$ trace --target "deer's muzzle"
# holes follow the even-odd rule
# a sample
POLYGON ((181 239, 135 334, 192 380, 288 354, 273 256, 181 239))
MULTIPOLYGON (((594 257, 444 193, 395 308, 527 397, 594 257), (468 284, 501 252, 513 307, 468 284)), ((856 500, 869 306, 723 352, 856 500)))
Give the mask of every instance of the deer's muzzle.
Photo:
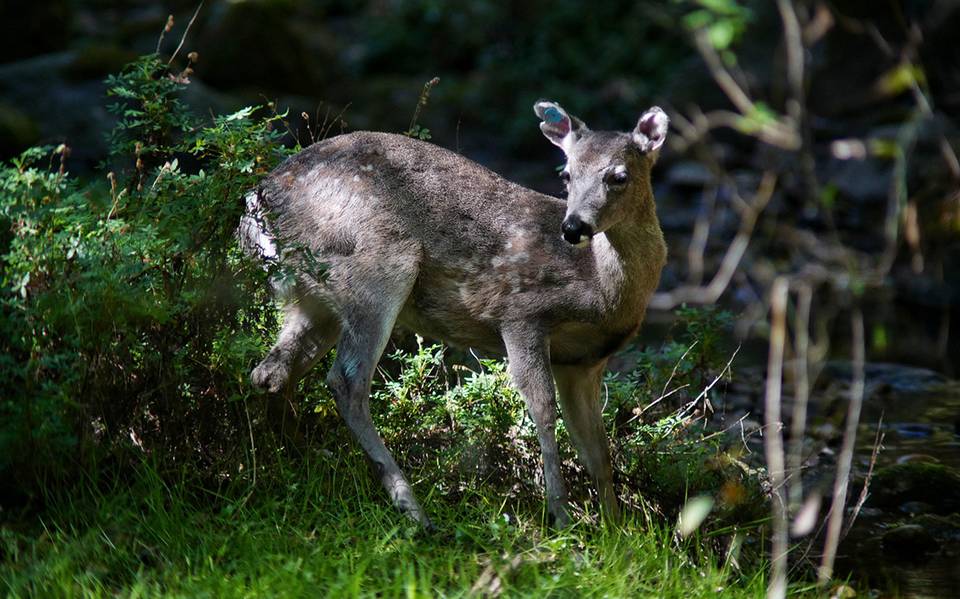
POLYGON ((592 226, 582 221, 579 216, 573 214, 566 217, 561 226, 562 235, 565 241, 571 244, 576 245, 589 241, 592 237, 594 233, 592 226))

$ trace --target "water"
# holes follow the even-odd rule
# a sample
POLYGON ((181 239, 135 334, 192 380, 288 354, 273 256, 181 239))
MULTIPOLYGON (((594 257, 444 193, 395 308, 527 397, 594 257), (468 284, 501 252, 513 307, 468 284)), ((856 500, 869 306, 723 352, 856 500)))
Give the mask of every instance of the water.
MULTIPOLYGON (((932 513, 940 510, 923 502, 906 501, 894 508, 878 509, 868 500, 848 536, 841 545, 838 572, 874 589, 904 597, 960 597, 960 516, 953 512, 951 524, 932 513), (915 525, 901 531, 907 533, 901 537, 883 536, 900 525, 915 525)), ((888 367, 872 380, 868 369, 868 385, 881 385, 865 403, 857 442, 856 469, 861 479, 868 468, 876 437, 877 425, 881 418, 882 445, 874 470, 897 464, 937 463, 960 471, 960 383, 917 379, 922 370, 888 367)), ((851 490, 854 500, 859 493, 861 485, 856 483, 851 490)), ((874 498, 884 489, 873 489, 874 498)))

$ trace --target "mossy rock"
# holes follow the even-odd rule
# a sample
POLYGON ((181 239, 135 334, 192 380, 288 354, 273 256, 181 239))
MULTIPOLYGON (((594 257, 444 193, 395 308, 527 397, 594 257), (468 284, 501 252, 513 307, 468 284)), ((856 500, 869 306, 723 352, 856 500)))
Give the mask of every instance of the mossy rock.
POLYGON ((210 12, 210 17, 196 43, 200 58, 197 69, 197 76, 217 88, 225 89, 266 88, 278 92, 312 95, 317 94, 336 78, 337 53, 339 49, 335 39, 329 36, 318 16, 310 11, 306 4, 302 6, 290 2, 255 0, 218 4, 210 12), (306 20, 311 23, 310 28, 300 25, 306 20))
POLYGON ((28 147, 35 144, 39 141, 40 134, 38 126, 31 117, 11 105, 4 103, 0 103, 0 155, 4 158, 15 156, 28 147))
POLYGON ((895 510, 907 502, 922 502, 930 505, 933 512, 937 514, 947 514, 960 511, 960 472, 941 464, 918 462, 908 462, 880 469, 876 474, 871 484, 871 494, 870 503, 874 506, 888 510, 895 510))
POLYGON ((897 526, 886 532, 882 538, 883 549, 887 553, 904 559, 919 558, 926 554, 936 552, 941 545, 928 530, 920 525, 911 523, 897 526))
POLYGON ((66 66, 65 75, 74 80, 101 79, 110 74, 120 72, 124 66, 137 58, 137 53, 111 44, 91 43, 85 45, 77 50, 71 62, 66 66))
POLYGON ((960 543, 960 514, 953 514, 945 516, 930 514, 926 514, 909 519, 909 523, 921 526, 938 541, 945 544, 960 543))

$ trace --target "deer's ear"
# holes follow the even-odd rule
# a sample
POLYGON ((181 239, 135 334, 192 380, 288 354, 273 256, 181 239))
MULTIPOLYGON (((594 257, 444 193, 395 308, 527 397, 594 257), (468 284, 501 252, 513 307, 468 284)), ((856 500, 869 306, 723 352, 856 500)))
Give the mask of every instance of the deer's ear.
POLYGON ((640 150, 646 153, 658 150, 662 145, 665 140, 668 128, 669 120, 666 114, 661 108, 654 106, 641 115, 635 128, 632 133, 633 140, 640 150))
POLYGON ((546 138, 566 152, 583 131, 587 130, 585 124, 577 118, 570 115, 557 103, 540 99, 534 106, 534 111, 541 120, 540 128, 546 138))

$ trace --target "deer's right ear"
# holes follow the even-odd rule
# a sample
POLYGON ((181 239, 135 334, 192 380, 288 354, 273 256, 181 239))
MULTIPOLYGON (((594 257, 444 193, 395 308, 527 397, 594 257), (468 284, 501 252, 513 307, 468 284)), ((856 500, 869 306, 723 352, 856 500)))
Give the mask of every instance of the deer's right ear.
POLYGON ((534 106, 534 111, 541 120, 540 128, 547 139, 567 152, 580 135, 586 128, 585 124, 577 118, 570 115, 557 103, 540 99, 534 106))

